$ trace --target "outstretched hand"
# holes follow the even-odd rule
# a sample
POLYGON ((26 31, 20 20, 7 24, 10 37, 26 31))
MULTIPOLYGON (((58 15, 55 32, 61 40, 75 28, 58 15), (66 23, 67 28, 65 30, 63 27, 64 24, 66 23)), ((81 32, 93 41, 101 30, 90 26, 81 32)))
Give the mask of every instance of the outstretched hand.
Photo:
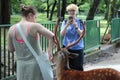
POLYGON ((49 53, 49 61, 52 62, 53 61, 53 57, 52 53, 49 53))

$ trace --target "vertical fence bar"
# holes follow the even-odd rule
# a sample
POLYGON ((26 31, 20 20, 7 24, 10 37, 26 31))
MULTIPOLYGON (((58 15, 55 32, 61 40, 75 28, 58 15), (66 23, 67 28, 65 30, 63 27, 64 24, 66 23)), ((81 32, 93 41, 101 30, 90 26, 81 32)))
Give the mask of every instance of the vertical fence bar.
POLYGON ((4 77, 6 77, 6 31, 4 27, 4 77))
MULTIPOLYGON (((44 41, 43 39, 44 43, 43 41, 44 51, 46 51, 46 39, 43 35, 43 37, 44 41)), ((44 24, 47 29, 46 25, 47 27, 47 24, 44 24)))
POLYGON ((0 80, 2 77, 1 73, 2 75, 1 66, 2 62, 1 61, 1 26, 0 28, 0 80))
POLYGON ((12 53, 12 75, 14 75, 14 53, 12 53))
POLYGON ((42 46, 42 51, 44 48, 43 46, 44 46, 43 43, 44 40, 43 40, 43 36, 41 37, 41 42, 42 44, 41 45, 42 46), (43 45, 43 46, 42 46, 43 45))
POLYGON ((10 52, 8 50, 8 76, 10 76, 10 52))
POLYGON ((44 48, 45 52, 46 50, 47 45, 46 47, 46 41, 47 41, 45 37, 44 38, 45 42, 44 43, 45 47, 44 48))

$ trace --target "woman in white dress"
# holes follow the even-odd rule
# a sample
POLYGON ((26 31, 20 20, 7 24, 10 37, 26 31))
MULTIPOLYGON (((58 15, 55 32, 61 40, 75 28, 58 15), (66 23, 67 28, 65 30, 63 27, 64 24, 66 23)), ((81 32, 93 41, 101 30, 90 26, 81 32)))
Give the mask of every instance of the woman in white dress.
MULTIPOLYGON (((21 11, 22 17, 20 21, 20 22, 17 23, 10 27, 9 31, 8 32, 8 47, 10 52, 16 52, 17 68, 17 80, 44 80, 42 74, 42 73, 38 65, 38 64, 35 59, 28 47, 26 45, 24 41, 20 35, 16 27, 16 24, 20 24, 20 26, 28 41, 32 46, 32 47, 36 52, 39 55, 43 54, 42 53, 40 45, 40 35, 42 35, 49 39, 50 43, 48 48, 49 60, 51 60, 53 56, 52 55, 52 49, 54 42, 54 33, 53 33, 40 24, 35 22, 36 16, 36 12, 35 8, 34 8, 30 6, 26 6, 22 5, 21 7, 21 11)), ((41 64, 42 66, 42 63, 41 64)))

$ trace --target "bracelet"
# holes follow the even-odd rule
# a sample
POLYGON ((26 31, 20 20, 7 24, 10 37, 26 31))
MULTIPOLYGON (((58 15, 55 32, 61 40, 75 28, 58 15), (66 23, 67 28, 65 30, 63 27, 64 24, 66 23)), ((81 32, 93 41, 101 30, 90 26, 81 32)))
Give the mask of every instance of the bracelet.
POLYGON ((76 31, 78 28, 79 27, 75 27, 76 31))

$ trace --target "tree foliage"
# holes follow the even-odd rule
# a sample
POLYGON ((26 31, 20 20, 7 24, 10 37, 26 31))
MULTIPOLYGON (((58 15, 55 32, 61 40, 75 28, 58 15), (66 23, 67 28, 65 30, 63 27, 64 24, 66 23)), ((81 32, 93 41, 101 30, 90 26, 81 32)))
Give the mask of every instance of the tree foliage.
MULTIPOLYGON (((62 17, 65 17, 66 10, 66 6, 69 4, 73 3, 77 5, 79 7, 79 11, 81 14, 81 12, 85 15, 93 15, 93 17, 96 15, 97 14, 101 14, 105 16, 105 19, 109 19, 107 18, 109 14, 108 15, 109 11, 109 7, 110 3, 108 2, 111 0, 101 0, 100 4, 98 5, 100 6, 96 6, 96 4, 93 5, 93 4, 95 0, 64 0, 60 0, 61 3, 60 2, 61 8, 61 13, 62 17), (93 8, 97 7, 98 8, 94 11, 92 12, 95 12, 91 14, 90 11, 90 7, 95 7, 93 8)), ((54 13, 57 17, 56 12, 58 15, 58 2, 59 0, 11 0, 11 14, 19 14, 20 12, 20 6, 19 6, 22 2, 22 4, 35 6, 37 8, 38 12, 43 13, 48 13, 46 14, 47 18, 52 20, 52 16, 54 13), (54 2, 56 1, 56 3, 54 2)), ((112 8, 113 7, 114 7, 114 11, 116 11, 115 15, 113 12, 112 15, 113 13, 115 17, 118 9, 119 11, 120 7, 120 0, 113 0, 112 8)), ((93 19, 95 19, 93 18, 91 18, 93 19)), ((97 1, 99 0, 96 0, 97 1)))
MULTIPOLYGON (((54 3, 54 0, 11 0, 12 12, 14 13, 18 13, 19 11, 19 5, 22 3, 27 5, 31 5, 36 7, 39 12, 46 12, 47 8, 47 1, 49 1, 49 9, 52 10, 52 7, 54 3)), ((92 4, 93 0, 66 0, 66 6, 71 3, 76 3, 79 7, 80 11, 82 9, 83 11, 84 9, 86 13, 88 10, 86 12, 86 9, 89 9, 91 4, 92 4)), ((106 5, 109 0, 101 0, 100 7, 98 9, 98 13, 104 13, 106 10, 106 5)), ((119 8, 120 4, 120 0, 117 0, 116 4, 118 5, 116 6, 119 10, 120 6, 119 8)), ((57 13, 57 7, 56 5, 55 10, 57 13)), ((64 0, 63 1, 61 0, 63 3, 64 0)))

